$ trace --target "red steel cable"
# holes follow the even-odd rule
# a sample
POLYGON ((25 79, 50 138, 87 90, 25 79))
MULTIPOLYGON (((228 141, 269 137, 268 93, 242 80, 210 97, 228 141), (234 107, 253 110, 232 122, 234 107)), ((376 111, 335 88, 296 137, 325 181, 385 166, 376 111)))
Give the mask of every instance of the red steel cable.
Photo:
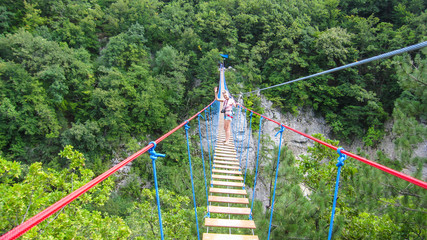
MULTIPOLYGON (((374 167, 388 173, 414 184, 424 188, 425 189, 427 189, 427 183, 421 180, 412 177, 395 170, 384 166, 375 162, 371 161, 367 159, 352 153, 344 150, 340 151, 346 155, 374 167)), ((276 121, 266 117, 256 112, 245 107, 240 104, 237 104, 244 108, 268 120, 286 128, 294 132, 303 136, 319 143, 336 151, 339 148, 337 147, 325 142, 306 134, 287 126, 276 121)))
MULTIPOLYGON (((57 211, 62 208, 93 187, 101 182, 121 168, 141 155, 146 152, 153 147, 153 143, 148 145, 132 155, 89 182, 60 200, 34 216, 23 223, 19 225, 0 237, 0 240, 4 240, 15 239, 22 235, 36 225, 43 221, 57 211)), ((189 121, 190 121, 196 117, 214 103, 216 101, 213 101, 203 109, 194 115, 189 119, 179 125, 155 141, 157 144, 163 140, 183 126, 189 121)))

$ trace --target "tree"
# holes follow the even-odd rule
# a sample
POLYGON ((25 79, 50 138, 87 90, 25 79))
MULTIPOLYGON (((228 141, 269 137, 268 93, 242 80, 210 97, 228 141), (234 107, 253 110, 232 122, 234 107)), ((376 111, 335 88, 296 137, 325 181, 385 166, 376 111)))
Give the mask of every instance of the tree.
POLYGON ((397 62, 396 63, 398 69, 399 85, 404 91, 395 103, 395 107, 393 112, 393 116, 395 120, 393 127, 393 132, 397 134, 398 138, 395 142, 398 148, 404 150, 403 153, 402 159, 410 157, 413 147, 427 138, 427 126, 423 123, 427 118, 427 88, 426 90, 427 82, 427 61, 425 57, 427 50, 423 48, 422 53, 418 53, 414 59, 407 57, 396 57, 397 62))
MULTIPOLYGON (((42 164, 38 162, 31 164, 28 168, 16 162, 10 162, 0 157, 1 165, 5 167, 0 170, 0 188, 3 193, 0 197, 1 216, 0 233, 3 234, 27 220, 42 209, 46 208, 92 179, 94 175, 92 171, 85 167, 85 160, 82 154, 74 150, 72 146, 66 146, 59 156, 67 159, 68 168, 58 171, 43 168, 42 164)), ((131 232, 122 219, 115 217, 104 216, 99 212, 86 209, 85 204, 103 205, 108 200, 113 184, 112 178, 108 178, 93 190, 91 190, 75 200, 41 223, 33 228, 23 235, 23 239, 53 239, 86 239, 87 237, 108 239, 115 238, 127 238, 131 232)))
POLYGON ((35 159, 51 159, 56 157, 53 153, 61 149, 53 139, 57 139, 68 121, 73 121, 87 115, 87 101, 90 95, 94 79, 92 66, 89 55, 84 49, 75 50, 40 37, 35 36, 21 29, 18 33, 10 34, 0 37, 0 45, 2 62, 0 67, 2 82, 0 93, 4 99, 1 103, 1 109, 9 113, 1 115, 4 131, 3 135, 10 140, 2 140, 2 150, 7 154, 11 154, 25 161, 31 162, 35 159))
POLYGON ((25 155, 28 151, 32 151, 33 144, 39 139, 44 138, 57 138, 61 127, 59 120, 54 109, 48 99, 48 95, 40 82, 30 76, 28 72, 19 65, 11 62, 0 62, 0 74, 2 81, 0 87, 0 91, 2 99, 0 103, 0 117, 1 121, 0 128, 0 146, 3 152, 22 160, 28 160, 25 155))
POLYGON ((179 112, 183 107, 178 106, 182 103, 185 91, 185 85, 187 81, 185 74, 187 71, 188 62, 187 58, 183 53, 179 52, 171 46, 166 46, 157 52, 154 64, 154 69, 152 70, 156 73, 160 83, 163 87, 164 91, 164 96, 161 96, 164 100, 170 107, 173 112, 179 112))
MULTIPOLYGON (((190 219, 192 216, 192 210, 188 208, 191 200, 187 197, 180 196, 170 191, 160 189, 159 194, 161 203, 162 219, 164 230, 164 235, 166 238, 181 239, 192 239, 193 234, 191 231, 191 227, 193 223, 190 219)), ((155 190, 143 189, 140 194, 141 201, 138 203, 135 202, 133 208, 129 209, 130 215, 125 219, 132 231, 131 237, 135 239, 151 239, 158 238, 160 235, 159 222, 156 207, 157 209, 155 196, 156 196, 155 190)))
POLYGON ((11 25, 12 18, 14 14, 11 12, 7 11, 7 8, 4 6, 0 6, 0 31, 4 33, 9 31, 7 31, 11 25))
POLYGON ((338 65, 344 64, 346 59, 349 52, 348 48, 351 42, 352 35, 346 32, 346 30, 339 27, 328 29, 320 34, 316 42, 316 47, 320 50, 318 50, 320 54, 325 56, 328 60, 328 65, 331 67, 338 65))
POLYGON ((144 34, 144 27, 138 23, 134 23, 126 32, 111 38, 110 39, 107 45, 101 52, 101 64, 109 68, 112 67, 117 67, 124 70, 128 70, 133 64, 142 65, 147 63, 148 54, 144 45, 146 41, 144 34))

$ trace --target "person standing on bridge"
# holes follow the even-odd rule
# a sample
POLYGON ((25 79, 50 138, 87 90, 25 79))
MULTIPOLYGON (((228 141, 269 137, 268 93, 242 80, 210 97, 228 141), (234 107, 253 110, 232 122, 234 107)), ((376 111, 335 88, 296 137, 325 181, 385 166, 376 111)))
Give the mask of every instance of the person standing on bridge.
POLYGON ((224 117, 224 121, 225 139, 224 144, 229 144, 229 140, 231 132, 230 131, 230 127, 231 121, 233 117, 232 114, 232 110, 233 106, 236 107, 237 105, 233 98, 231 98, 228 92, 229 91, 222 91, 222 96, 225 98, 223 99, 218 98, 218 87, 215 87, 215 100, 220 101, 218 102, 223 102, 224 117))

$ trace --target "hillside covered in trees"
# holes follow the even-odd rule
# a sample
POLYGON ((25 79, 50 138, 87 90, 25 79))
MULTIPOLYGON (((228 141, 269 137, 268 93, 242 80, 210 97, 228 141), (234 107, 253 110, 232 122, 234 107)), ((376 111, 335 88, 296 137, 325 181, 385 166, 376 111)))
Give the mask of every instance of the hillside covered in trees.
MULTIPOLYGON (((218 83, 218 64, 221 52, 229 54, 227 62, 235 71, 227 71, 226 76, 231 93, 237 94, 284 82, 411 45, 427 40, 427 14, 425 0, 289 0, 215 0, 209 1, 167 0, 29 0, 25 1, 1 0, 0 5, 0 230, 3 234, 110 167, 113 159, 122 159, 174 127, 213 100, 213 89, 218 83)), ((426 158, 412 157, 412 147, 427 139, 427 52, 426 48, 417 51, 274 89, 262 92, 280 111, 296 113, 302 108, 311 108, 331 126, 337 139, 347 142, 362 138, 366 146, 374 147, 385 136, 384 123, 392 120, 396 146, 401 154, 397 159, 390 159, 380 152, 376 161, 400 171, 408 164, 414 167, 414 177, 421 178, 426 158)), ((24 238, 49 239, 152 239, 158 237, 157 219, 152 213, 156 207, 153 199, 151 163, 147 155, 134 162, 121 188, 114 184, 122 179, 110 179, 27 233, 24 238)), ((339 239, 427 239, 427 196, 425 190, 350 161, 344 169, 335 237, 339 239)), ((316 145, 298 160, 286 147, 283 151, 279 195, 276 209, 284 209, 275 215, 274 239, 322 239, 326 237, 329 215, 336 155, 316 145), (303 196, 299 184, 308 186, 312 193, 309 198, 303 196)), ((169 153, 159 164, 164 215, 169 223, 165 228, 165 235, 180 239, 195 239, 195 229, 191 206, 191 184, 180 176, 187 174, 185 139, 181 135, 172 135, 159 147, 159 151, 169 153)), ((260 208, 255 218, 260 232, 267 232, 267 217, 260 208)), ((246 105, 262 113, 259 96, 251 95, 244 98, 246 105)), ((272 179, 272 172, 260 171, 264 179, 272 179)), ((196 157, 195 168, 202 166, 201 159, 196 157)), ((203 192, 202 181, 198 181, 197 191, 203 192)), ((205 206, 202 199, 198 206, 205 206)), ((326 140, 338 144, 338 140, 326 140)))

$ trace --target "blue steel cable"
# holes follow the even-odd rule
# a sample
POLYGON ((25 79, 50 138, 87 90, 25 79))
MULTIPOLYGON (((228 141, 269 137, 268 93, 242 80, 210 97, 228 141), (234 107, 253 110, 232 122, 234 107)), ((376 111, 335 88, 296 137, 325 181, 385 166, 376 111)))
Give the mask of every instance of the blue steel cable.
POLYGON ((338 163, 335 165, 338 167, 337 174, 335 190, 334 195, 332 210, 331 215, 329 232, 328 236, 328 240, 331 240, 332 236, 333 225, 335 212, 337 197, 338 193, 340 176, 341 168, 344 164, 345 159, 346 161, 347 156, 341 152, 341 150, 345 150, 341 147, 337 149, 337 151, 339 155, 338 159, 338 163))
POLYGON ((243 153, 244 155, 243 149, 243 145, 245 137, 246 130, 245 132, 246 127, 245 129, 246 123, 246 119, 247 109, 245 109, 244 119, 243 124, 243 136, 240 146, 240 151, 241 149, 239 161, 240 165, 240 168, 242 168, 241 165, 241 161, 243 153))
POLYGON ((270 217, 270 220, 268 234, 268 238, 266 239, 270 239, 271 230, 272 220, 274 209, 275 196, 277 184, 277 180, 279 169, 280 160, 281 150, 282 136, 283 132, 285 129, 283 125, 281 125, 281 129, 280 130, 275 136, 276 136, 280 133, 279 147, 278 151, 278 155, 276 169, 275 181, 274 186, 272 202, 270 217))
MULTIPOLYGON (((212 166, 211 155, 210 146, 209 142, 210 144, 209 134, 209 130, 208 130, 210 126, 208 117, 208 115, 209 117, 208 112, 206 108, 205 113, 206 128, 207 142, 209 158, 210 174, 210 179, 212 182, 212 166)), ((209 212, 208 213, 209 215, 209 212)))
POLYGON ((188 133, 189 128, 190 130, 190 126, 187 124, 189 123, 187 119, 187 123, 185 125, 186 136, 187 144, 188 156, 189 160, 189 164, 191 180, 192 187, 193 199, 195 215, 196 224, 198 239, 200 240, 200 236, 198 224, 197 210, 195 194, 193 177, 192 168, 191 158, 189 142, 188 133))
POLYGON ((249 154, 250 139, 252 131, 251 130, 251 126, 253 113, 251 110, 250 117, 250 122, 248 141, 247 155, 245 167, 244 185, 243 189, 245 189, 246 179, 247 169, 249 154))
POLYGON ((427 47, 427 41, 413 45, 400 49, 379 55, 366 59, 338 67, 314 74, 286 82, 268 87, 253 91, 244 93, 242 94, 248 94, 265 90, 285 85, 295 82, 308 79, 330 73, 348 68, 368 63, 373 61, 382 59, 390 57, 399 54, 419 49, 425 47, 427 47))
POLYGON ((206 196, 207 206, 207 213, 209 217, 209 208, 208 195, 207 180, 205 166, 203 146, 202 140, 202 136, 200 124, 200 117, 204 118, 203 117, 200 113, 198 116, 198 122, 199 136, 200 140, 201 154, 203 166, 204 179, 205 185, 206 196))
POLYGON ((261 130, 262 126, 262 121, 263 117, 262 115, 260 119, 259 130, 258 148, 257 152, 256 169, 255 179, 254 182, 253 193, 251 207, 249 218, 249 220, 251 220, 253 219, 252 212, 255 199, 256 186, 258 170, 259 155, 260 149, 261 130))
POLYGON ((160 154, 155 152, 155 149, 157 145, 154 141, 153 141, 149 143, 154 145, 153 146, 149 151, 150 155, 151 160, 152 158, 153 171, 154 179, 156 194, 156 199, 158 211, 159 223, 161 239, 164 240, 164 236, 162 224, 161 211, 159 195, 159 192, 157 180, 157 176, 155 160, 159 157, 165 157, 165 154, 160 154))

